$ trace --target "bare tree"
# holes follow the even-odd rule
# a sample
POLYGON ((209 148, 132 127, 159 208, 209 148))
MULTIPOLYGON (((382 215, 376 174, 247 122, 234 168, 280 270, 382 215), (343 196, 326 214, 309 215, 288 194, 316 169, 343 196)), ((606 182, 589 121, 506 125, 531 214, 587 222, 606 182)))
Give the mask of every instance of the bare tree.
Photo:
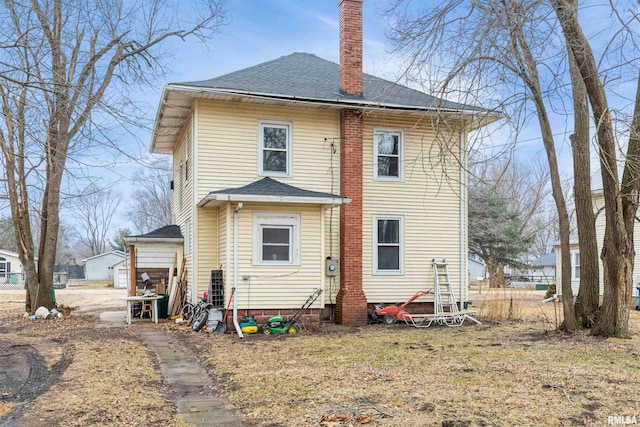
POLYGON ((618 167, 614 129, 604 83, 601 79, 600 70, 589 41, 582 30, 573 2, 566 0, 550 0, 563 30, 567 46, 573 56, 586 88, 596 125, 605 203, 606 226, 603 247, 601 255, 604 272, 604 290, 603 305, 593 332, 598 335, 624 337, 628 336, 628 321, 633 281, 634 251, 634 226, 638 204, 638 194, 640 190, 640 74, 637 81, 637 89, 633 120, 630 126, 630 135, 624 165, 624 170, 621 183, 618 176, 618 167))
POLYGON ((139 233, 144 233, 171 224, 171 190, 170 186, 171 170, 165 161, 156 161, 149 166, 146 170, 140 173, 135 176, 136 188, 132 196, 133 201, 127 214, 139 233))
POLYGON ((11 218, 2 217, 0 220, 0 249, 11 251, 17 251, 16 239, 14 226, 11 218))
POLYGON ((0 145, 5 187, 17 236, 18 253, 25 269, 28 284, 26 302, 26 311, 33 311, 40 305, 52 308, 53 273, 59 229, 60 190, 70 152, 80 156, 85 150, 100 144, 116 145, 109 139, 109 129, 126 118, 130 101, 131 85, 149 83, 164 70, 169 40, 195 37, 205 40, 220 26, 223 16, 219 0, 203 0, 187 4, 165 0, 112 0, 105 2, 78 0, 28 0, 24 2, 4 0, 0 13, 0 145), (31 204, 35 198, 37 202, 36 210, 40 213, 40 243, 36 246, 30 220, 31 204))
POLYGON ((58 237, 58 242, 56 252, 56 265, 70 265, 76 263, 76 257, 73 248, 78 239, 77 231, 71 226, 61 222, 58 237))
MULTIPOLYGON (((575 311, 576 321, 579 325, 589 328, 594 324, 599 306, 599 264, 596 231, 591 186, 590 147, 589 126, 590 122, 587 91, 574 56, 569 48, 568 54, 572 88, 574 119, 574 132, 570 137, 572 151, 574 160, 573 164, 574 178, 574 195, 580 258, 580 285, 575 304, 575 311)), ((577 12, 577 0, 571 0, 571 7, 577 12)))
MULTIPOLYGON (((541 1, 497 0, 479 0, 470 3, 460 0, 443 2, 437 6, 431 5, 415 17, 407 10, 401 11, 402 0, 397 0, 390 12, 396 12, 394 39, 398 47, 410 56, 409 64, 411 68, 434 70, 441 74, 434 78, 443 81, 438 91, 445 97, 462 93, 463 98, 487 105, 487 98, 505 97, 505 101, 490 107, 502 110, 513 122, 514 128, 518 129, 533 118, 537 119, 549 167, 552 193, 559 219, 560 246, 563 254, 569 254, 570 221, 562 188, 553 132, 548 110, 549 96, 557 85, 559 70, 563 65, 564 51, 557 48, 559 38, 553 20, 548 19, 551 10, 541 1), (536 58, 544 58, 545 69, 552 72, 541 74, 539 70, 542 60, 536 58), (543 77, 548 74, 552 77, 543 86, 543 77), (473 98, 477 93, 483 98, 473 98)), ((562 256, 563 309, 565 316, 563 328, 572 332, 576 327, 572 294, 569 256, 562 256)))
POLYGON ((79 240, 89 251, 90 256, 98 255, 105 252, 108 242, 107 236, 111 229, 111 224, 119 206, 121 200, 109 189, 100 189, 93 185, 87 190, 86 194, 76 199, 73 209, 74 215, 81 229, 79 232, 79 240))

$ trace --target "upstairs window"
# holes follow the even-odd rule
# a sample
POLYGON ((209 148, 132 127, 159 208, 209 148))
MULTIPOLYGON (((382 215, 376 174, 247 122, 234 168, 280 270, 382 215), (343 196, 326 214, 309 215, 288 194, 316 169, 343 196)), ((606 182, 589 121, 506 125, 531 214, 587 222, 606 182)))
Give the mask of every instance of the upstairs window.
POLYGON ((272 122, 262 121, 260 124, 259 140, 260 145, 259 154, 259 171, 261 175, 272 176, 291 176, 291 123, 287 122, 272 122))
POLYGON ((379 180, 392 180, 397 181, 402 179, 403 145, 403 135, 401 131, 381 130, 374 131, 374 177, 379 180))

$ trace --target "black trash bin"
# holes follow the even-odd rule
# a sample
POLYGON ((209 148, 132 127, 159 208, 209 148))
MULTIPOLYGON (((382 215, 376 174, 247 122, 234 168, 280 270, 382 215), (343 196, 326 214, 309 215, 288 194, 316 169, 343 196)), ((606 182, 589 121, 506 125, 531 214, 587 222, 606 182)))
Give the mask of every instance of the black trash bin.
POLYGON ((168 309, 169 295, 167 294, 159 294, 157 295, 163 297, 157 300, 158 319, 166 319, 168 316, 168 309))

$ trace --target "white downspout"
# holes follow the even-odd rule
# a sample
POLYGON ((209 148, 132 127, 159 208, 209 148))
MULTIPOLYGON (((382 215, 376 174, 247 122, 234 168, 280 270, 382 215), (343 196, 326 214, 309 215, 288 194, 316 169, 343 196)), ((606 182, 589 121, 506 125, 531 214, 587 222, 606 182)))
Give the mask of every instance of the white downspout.
POLYGON ((466 156, 465 132, 461 129, 460 134, 460 220, 461 218, 460 235, 461 275, 460 302, 460 310, 464 310, 465 296, 465 292, 468 285, 467 280, 468 276, 466 266, 467 262, 467 236, 468 228, 466 210, 467 203, 466 174, 467 163, 466 156))
POLYGON ((234 224, 233 237, 234 243, 233 266, 233 286, 235 290, 233 297, 233 323, 239 338, 243 338, 243 334, 241 330, 240 326, 238 322, 237 310, 238 290, 238 212, 242 209, 243 205, 242 203, 239 203, 234 211, 234 224))

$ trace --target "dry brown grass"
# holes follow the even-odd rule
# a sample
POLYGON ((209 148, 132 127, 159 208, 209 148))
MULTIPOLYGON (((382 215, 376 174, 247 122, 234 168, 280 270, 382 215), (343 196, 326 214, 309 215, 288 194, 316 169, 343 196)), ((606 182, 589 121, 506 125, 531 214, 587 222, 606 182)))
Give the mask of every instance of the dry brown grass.
POLYGON ((536 320, 456 327, 433 327, 421 330, 404 326, 373 325, 355 330, 332 326, 320 333, 295 336, 248 336, 243 340, 230 336, 179 333, 213 377, 217 379, 231 399, 257 426, 334 426, 357 425, 371 420, 375 426, 506 425, 536 426, 547 425, 607 425, 607 416, 624 415, 640 417, 640 399, 637 374, 640 370, 640 313, 631 312, 634 337, 628 340, 594 338, 582 333, 569 336, 555 333, 549 313, 553 313, 553 304, 538 307, 538 297, 520 297, 520 316, 536 320))
POLYGON ((506 288, 492 289, 486 288, 480 293, 474 290, 470 294, 470 298, 473 302, 472 308, 478 311, 478 317, 485 321, 492 323, 507 321, 539 321, 553 325, 559 325, 562 321, 562 311, 560 302, 555 302, 543 303, 545 291, 536 291, 525 289, 518 289, 506 288))
MULTIPOLYGON (((244 413, 250 426, 319 426, 328 427, 369 425, 382 426, 478 426, 607 425, 607 416, 624 415, 640 417, 640 396, 638 392, 640 365, 640 312, 631 311, 632 339, 599 339, 581 333, 570 336, 554 333, 554 312, 559 303, 540 304, 541 296, 532 291, 485 292, 472 296, 475 308, 480 308, 480 317, 491 314, 491 299, 519 302, 519 320, 458 327, 433 327, 423 330, 404 326, 373 325, 357 329, 328 325, 318 333, 303 332, 296 336, 247 336, 243 341, 234 336, 187 332, 184 327, 167 323, 162 327, 184 342, 210 374, 218 388, 244 413)), ((28 404, 24 420, 34 425, 176 425, 175 407, 165 400, 165 390, 154 358, 135 335, 135 328, 97 328, 94 317, 72 315, 62 321, 26 322, 14 313, 10 321, 4 320, 0 340, 35 346, 53 368, 56 362, 70 356, 69 366, 51 388, 28 404)), ((14 305, 19 308, 23 300, 16 298, 14 305)))

